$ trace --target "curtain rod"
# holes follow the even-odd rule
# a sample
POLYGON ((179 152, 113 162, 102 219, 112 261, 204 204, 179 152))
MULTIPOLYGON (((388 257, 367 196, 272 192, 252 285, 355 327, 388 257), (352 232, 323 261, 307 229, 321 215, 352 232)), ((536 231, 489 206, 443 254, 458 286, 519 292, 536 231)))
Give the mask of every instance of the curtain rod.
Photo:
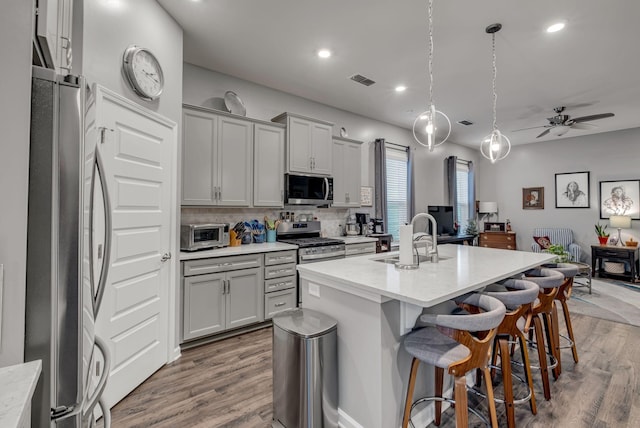
POLYGON ((409 149, 409 146, 405 146, 400 144, 390 142, 386 142, 385 140, 385 145, 390 145, 400 147, 406 150, 409 149))

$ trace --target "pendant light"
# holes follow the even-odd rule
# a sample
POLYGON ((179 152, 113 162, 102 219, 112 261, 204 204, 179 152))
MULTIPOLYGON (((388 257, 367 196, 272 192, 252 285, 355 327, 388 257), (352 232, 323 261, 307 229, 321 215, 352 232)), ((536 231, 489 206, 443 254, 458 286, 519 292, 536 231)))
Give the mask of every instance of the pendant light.
POLYGON ((493 95, 493 117, 492 132, 481 141, 481 151, 482 155, 493 163, 503 159, 508 155, 511 149, 511 144, 509 139, 499 131, 497 124, 497 102, 496 81, 497 69, 496 62, 495 33, 502 28, 502 24, 496 23, 486 27, 486 33, 491 34, 492 38, 493 66, 493 83, 492 87, 493 95))
POLYGON ((433 22, 432 18, 433 0, 429 0, 428 12, 429 34, 428 68, 429 82, 429 105, 426 111, 417 116, 413 125, 413 133, 414 137, 418 143, 426 147, 432 152, 435 147, 444 143, 449 137, 451 130, 451 123, 448 117, 440 111, 436 110, 433 100, 433 74, 432 70, 433 62, 433 22), (441 135, 445 135, 444 138, 438 138, 437 134, 441 135))

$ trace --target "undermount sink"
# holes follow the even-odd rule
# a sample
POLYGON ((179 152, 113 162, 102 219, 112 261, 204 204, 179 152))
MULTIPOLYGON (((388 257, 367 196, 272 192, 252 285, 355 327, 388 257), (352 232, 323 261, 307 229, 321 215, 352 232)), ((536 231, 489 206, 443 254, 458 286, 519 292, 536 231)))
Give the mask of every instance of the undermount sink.
MULTIPOLYGON (((385 258, 375 259, 375 261, 385 263, 391 264, 395 264, 399 262, 399 255, 389 257, 385 258)), ((414 254, 414 262, 424 263, 431 262, 431 257, 426 255, 421 254, 416 257, 414 254)), ((438 261, 449 260, 451 257, 443 256, 438 256, 438 261)))

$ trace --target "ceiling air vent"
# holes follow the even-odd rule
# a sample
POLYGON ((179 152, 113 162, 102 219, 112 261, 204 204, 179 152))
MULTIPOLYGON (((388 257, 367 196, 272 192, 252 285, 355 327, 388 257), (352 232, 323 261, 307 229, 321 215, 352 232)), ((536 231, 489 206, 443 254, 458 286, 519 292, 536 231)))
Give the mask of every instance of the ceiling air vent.
POLYGON ((466 120, 462 120, 457 122, 458 123, 462 125, 468 126, 473 124, 473 122, 466 120))
POLYGON ((366 77, 359 74, 356 74, 352 76, 351 75, 350 79, 356 82, 366 86, 370 86, 374 84, 376 82, 366 77))

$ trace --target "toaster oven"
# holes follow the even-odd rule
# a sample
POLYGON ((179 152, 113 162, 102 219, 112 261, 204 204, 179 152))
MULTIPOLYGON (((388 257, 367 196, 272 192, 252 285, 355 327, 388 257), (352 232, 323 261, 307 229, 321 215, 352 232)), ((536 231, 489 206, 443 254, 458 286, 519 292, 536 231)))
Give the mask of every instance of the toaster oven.
POLYGON ((181 251, 192 251, 229 246, 229 224, 224 224, 210 223, 208 224, 189 224, 181 225, 180 244, 181 251))

